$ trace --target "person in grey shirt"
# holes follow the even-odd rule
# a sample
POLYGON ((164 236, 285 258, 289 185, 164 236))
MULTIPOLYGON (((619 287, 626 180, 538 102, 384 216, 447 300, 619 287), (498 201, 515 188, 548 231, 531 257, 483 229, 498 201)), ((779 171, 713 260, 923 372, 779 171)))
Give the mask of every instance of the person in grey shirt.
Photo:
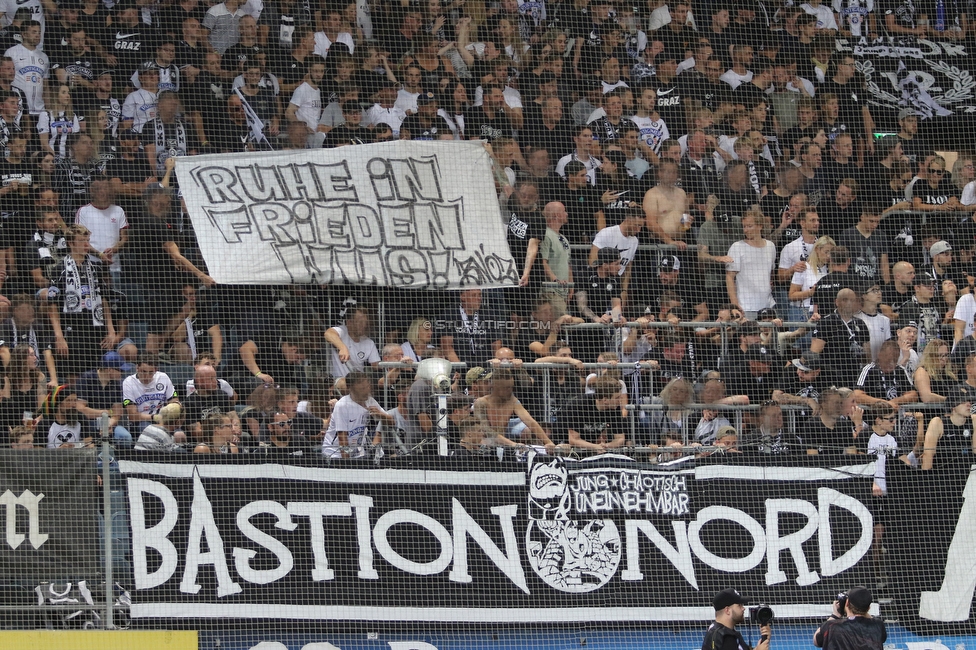
MULTIPOLYGON (((723 212, 704 222, 699 230, 697 256, 703 266, 704 276, 704 297, 713 316, 729 301, 725 285, 726 265, 732 259, 726 255, 732 244, 742 238, 741 218, 723 212)), ((713 202, 710 197, 706 217, 713 202)))
POLYGON ((410 449, 422 441, 433 436, 436 420, 436 405, 433 399, 432 385, 430 380, 417 378, 412 384, 407 394, 406 403, 406 438, 404 442, 410 449))

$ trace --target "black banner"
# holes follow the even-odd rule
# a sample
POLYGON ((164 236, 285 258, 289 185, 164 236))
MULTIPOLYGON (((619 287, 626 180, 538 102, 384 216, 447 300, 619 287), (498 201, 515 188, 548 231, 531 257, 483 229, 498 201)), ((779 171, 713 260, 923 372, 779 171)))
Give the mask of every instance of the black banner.
POLYGON ((461 621, 574 622, 584 616, 599 621, 707 620, 714 616, 710 598, 721 588, 735 585, 756 600, 772 604, 780 618, 827 615, 836 593, 863 581, 871 569, 872 518, 869 508, 874 463, 831 468, 701 464, 697 468, 666 470, 614 456, 576 462, 537 456, 524 463, 435 464, 418 468, 358 465, 323 467, 253 463, 243 458, 157 463, 133 458, 119 462, 128 489, 135 578, 132 613, 137 617, 206 617, 453 622, 461 621))
POLYGON ((66 453, 57 453, 45 450, 0 450, 0 525, 5 529, 0 541, 0 574, 7 580, 42 581, 75 578, 90 578, 101 573, 99 565, 100 546, 98 532, 97 509, 101 503, 95 472, 96 464, 94 450, 76 450, 66 453))

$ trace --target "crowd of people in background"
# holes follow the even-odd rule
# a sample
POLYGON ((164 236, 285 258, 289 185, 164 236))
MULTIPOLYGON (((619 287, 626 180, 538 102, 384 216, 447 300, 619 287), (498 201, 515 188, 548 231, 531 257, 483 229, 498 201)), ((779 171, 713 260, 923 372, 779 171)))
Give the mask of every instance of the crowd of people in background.
MULTIPOLYGON (((75 447, 103 437, 144 450, 362 457, 378 445, 394 455, 432 449, 440 431, 433 386, 411 367, 429 357, 465 364, 453 377, 446 430, 452 454, 472 456, 501 446, 580 454, 622 451, 660 463, 739 453, 819 455, 871 453, 902 459, 925 470, 960 462, 971 453, 976 365, 975 170, 969 146, 909 103, 895 110, 870 102, 854 55, 838 38, 909 45, 920 39, 967 44, 972 27, 954 5, 895 0, 688 2, 597 0, 326 0, 168 1, 28 0, 0 4, 0 359, 4 367, 0 420, 14 446, 75 447), (216 284, 201 255, 174 176, 175 158, 200 154, 352 147, 393 140, 482 141, 491 153, 501 215, 521 281, 512 288, 423 293, 356 287, 236 287, 216 284), (944 404, 941 412, 905 410, 918 402, 944 404), (753 406, 740 421, 720 407, 753 406)), ((882 462, 876 494, 886 490, 882 462)))

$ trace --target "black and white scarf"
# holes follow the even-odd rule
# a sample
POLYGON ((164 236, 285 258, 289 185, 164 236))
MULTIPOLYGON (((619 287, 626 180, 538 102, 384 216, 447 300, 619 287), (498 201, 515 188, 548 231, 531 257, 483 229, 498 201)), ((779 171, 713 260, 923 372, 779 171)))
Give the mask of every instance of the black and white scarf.
POLYGON ((86 277, 86 282, 82 283, 81 272, 72 256, 68 255, 63 258, 64 272, 63 313, 80 314, 87 310, 91 311, 93 326, 100 327, 104 325, 104 313, 98 280, 94 270, 94 266, 90 260, 86 260, 84 266, 86 277))
POLYGON ((180 157, 188 154, 186 129, 182 121, 176 120, 167 128, 162 119, 158 118, 153 120, 154 142, 156 149, 156 167, 158 172, 165 172, 165 161, 170 158, 180 157))

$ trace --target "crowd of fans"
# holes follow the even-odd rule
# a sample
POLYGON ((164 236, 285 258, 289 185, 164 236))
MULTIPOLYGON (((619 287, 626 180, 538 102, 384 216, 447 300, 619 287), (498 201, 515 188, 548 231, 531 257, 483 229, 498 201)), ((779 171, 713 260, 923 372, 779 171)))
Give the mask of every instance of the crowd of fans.
POLYGON ((401 454, 423 448, 438 432, 433 386, 409 367, 432 356, 467 365, 453 379, 447 426, 453 454, 529 444, 543 451, 601 452, 626 447, 661 462, 701 455, 747 451, 800 454, 885 452, 927 469, 971 454, 971 391, 976 390, 974 160, 943 125, 928 128, 913 104, 892 112, 869 102, 853 53, 838 38, 909 44, 920 38, 966 44, 970 25, 955 4, 846 0, 709 2, 589 0, 406 0, 308 3, 303 0, 145 1, 20 0, 0 4, 0 243, 2 396, 0 418, 13 446, 73 446, 103 435, 139 449, 362 456, 373 443, 401 454), (484 141, 490 150, 510 249, 521 275, 518 287, 437 294, 327 287, 251 288, 217 286, 202 259, 173 172, 176 157, 206 153, 341 147, 395 139, 484 141), (723 410, 689 411, 690 404, 763 405, 736 426, 723 410), (934 419, 901 408, 915 402, 946 404, 934 419))

